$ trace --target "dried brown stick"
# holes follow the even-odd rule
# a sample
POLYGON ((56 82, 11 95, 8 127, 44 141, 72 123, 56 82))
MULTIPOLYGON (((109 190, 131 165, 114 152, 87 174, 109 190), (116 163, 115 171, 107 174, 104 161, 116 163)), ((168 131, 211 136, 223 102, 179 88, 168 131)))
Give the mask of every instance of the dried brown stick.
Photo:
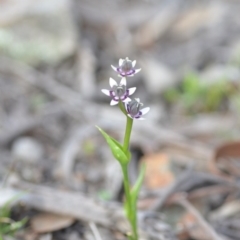
POLYGON ((11 184, 14 188, 20 192, 25 192, 24 196, 20 198, 27 206, 35 208, 42 211, 52 212, 53 213, 71 216, 83 221, 89 222, 93 222, 97 224, 124 232, 129 230, 129 226, 120 206, 116 205, 111 205, 106 206, 82 194, 77 193, 73 192, 65 191, 58 190, 47 187, 32 184, 20 181, 16 181, 11 184))
POLYGON ((181 194, 176 197, 174 201, 175 202, 179 204, 183 207, 189 212, 193 215, 194 215, 197 220, 206 233, 208 234, 211 239, 212 240, 223 240, 223 239, 212 227, 202 216, 199 212, 187 199, 185 195, 186 194, 181 194))
MULTIPOLYGON (((239 189, 240 186, 232 181, 216 176, 205 173, 194 173, 193 170, 193 165, 190 165, 187 170, 180 175, 175 181, 175 182, 166 188, 162 193, 156 202, 151 206, 150 211, 155 211, 161 209, 169 197, 174 193, 181 191, 186 191, 193 188, 195 186, 200 184, 198 183, 203 183, 206 181, 210 181, 215 184, 218 184, 218 186, 221 187, 221 191, 224 186, 225 186, 225 192, 226 190, 230 191, 234 189, 239 189), (190 183, 189 179, 192 179, 190 183)), ((212 186, 216 189, 216 185, 212 186)))
POLYGON ((22 121, 19 121, 17 125, 8 129, 3 133, 0 136, 0 147, 5 146, 15 139, 17 137, 33 129, 38 126, 43 124, 48 117, 57 117, 68 112, 69 108, 69 106, 63 104, 57 103, 50 103, 52 104, 48 104, 45 110, 41 115, 32 117, 28 117, 22 121))
POLYGON ((13 74, 18 77, 17 79, 39 88, 45 91, 51 95, 62 101, 74 104, 78 103, 79 104, 83 104, 82 99, 77 92, 61 84, 47 75, 41 72, 26 64, 15 61, 9 59, 1 58, 0 61, 0 71, 3 72, 8 72, 11 74, 13 74))
POLYGON ((34 118, 30 119, 26 119, 25 121, 18 125, 14 127, 13 127, 0 135, 0 146, 4 146, 10 143, 13 139, 22 134, 32 129, 41 123, 42 119, 40 118, 34 118))
POLYGON ((187 180, 189 179, 189 175, 190 175, 193 169, 193 166, 190 166, 183 174, 179 176, 174 183, 169 186, 163 193, 159 199, 151 206, 149 210, 152 211, 156 211, 162 208, 165 202, 179 187, 181 185, 187 180))
MULTIPOLYGON (((99 116, 99 112, 100 113, 105 111, 102 111, 103 106, 99 104, 87 102, 80 97, 79 93, 59 83, 47 75, 36 70, 28 65, 7 59, 0 58, 0 71, 5 72, 9 72, 17 76, 19 80, 26 82, 45 91, 70 106, 74 108, 74 110, 86 119, 92 120, 93 119, 101 119, 105 116, 99 116), (89 106, 91 103, 91 108, 84 106, 89 106)), ((135 126, 135 131, 143 132, 147 138, 152 139, 151 143, 159 146, 159 142, 162 144, 169 144, 183 148, 191 149, 191 151, 195 156, 199 156, 205 159, 210 159, 212 151, 208 148, 197 142, 191 142, 191 148, 189 148, 189 142, 187 138, 180 134, 174 133, 173 131, 166 129, 162 129, 156 128, 155 124, 150 123, 150 124, 141 127, 135 126)))
POLYGON ((203 187, 199 189, 194 190, 190 192, 188 198, 190 199, 188 200, 203 198, 209 196, 211 193, 211 195, 215 195, 226 194, 232 192, 237 189, 236 186, 232 185, 220 184, 222 185, 215 185, 211 186, 203 187))
POLYGON ((11 60, 2 58, 0 58, 0 72, 8 72, 17 76, 17 79, 24 82, 41 89, 62 102, 67 103, 70 107, 74 107, 74 111, 85 117, 87 119, 92 119, 96 118, 97 113, 100 112, 103 107, 101 104, 94 103, 89 101, 87 101, 80 97, 80 94, 76 91, 60 83, 47 74, 41 72, 26 64, 11 60), (88 106, 91 104, 91 107, 88 106))

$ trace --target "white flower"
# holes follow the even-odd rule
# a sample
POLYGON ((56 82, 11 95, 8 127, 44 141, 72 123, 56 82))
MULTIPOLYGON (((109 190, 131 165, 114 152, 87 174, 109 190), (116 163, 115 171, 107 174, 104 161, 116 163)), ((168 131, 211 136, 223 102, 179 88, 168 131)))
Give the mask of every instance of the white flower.
POLYGON ((135 99, 130 101, 125 102, 125 108, 127 112, 128 117, 139 120, 145 120, 141 116, 145 115, 150 109, 149 107, 143 108, 142 109, 140 108, 144 105, 141 103, 140 104, 140 99, 138 98, 135 99))
POLYGON ((100 90, 106 95, 111 97, 112 99, 110 103, 110 105, 116 105, 120 101, 124 102, 132 100, 128 97, 131 95, 135 92, 136 88, 136 87, 131 88, 127 89, 126 86, 126 78, 122 78, 119 85, 117 83, 114 79, 110 78, 109 81, 109 85, 110 83, 111 90, 104 89, 100 90))
POLYGON ((115 67, 111 65, 111 66, 115 72, 116 71, 119 75, 120 76, 124 77, 129 76, 133 76, 141 70, 142 69, 136 69, 134 68, 136 64, 136 60, 132 61, 128 59, 128 57, 125 58, 127 59, 119 59, 119 67, 115 67))

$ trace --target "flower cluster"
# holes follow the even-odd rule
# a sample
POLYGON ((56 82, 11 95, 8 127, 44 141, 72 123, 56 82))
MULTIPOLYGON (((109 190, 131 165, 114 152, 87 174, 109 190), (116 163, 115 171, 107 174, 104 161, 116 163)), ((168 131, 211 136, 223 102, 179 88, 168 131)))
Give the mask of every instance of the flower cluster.
POLYGON ((143 108, 142 109, 143 104, 141 103, 139 98, 136 98, 132 100, 128 97, 130 96, 136 91, 136 87, 131 88, 127 88, 127 84, 126 77, 130 77, 133 76, 141 70, 142 69, 135 69, 136 61, 136 60, 132 61, 127 58, 125 59, 120 59, 119 61, 119 65, 118 67, 110 66, 114 69, 113 70, 117 72, 119 77, 123 77, 122 78, 119 84, 113 79, 111 78, 110 77, 109 82, 111 89, 109 90, 105 89, 101 89, 103 93, 108 96, 112 99, 110 103, 111 106, 116 105, 120 102, 124 102, 125 109, 128 117, 133 118, 131 119, 143 120, 142 115, 146 114, 150 109, 149 107, 143 108))

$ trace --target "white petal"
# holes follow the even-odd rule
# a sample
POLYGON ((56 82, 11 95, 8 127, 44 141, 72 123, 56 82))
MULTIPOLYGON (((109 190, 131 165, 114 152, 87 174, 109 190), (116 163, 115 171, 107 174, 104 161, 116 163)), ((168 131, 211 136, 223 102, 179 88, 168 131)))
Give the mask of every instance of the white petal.
POLYGON ((128 91, 129 91, 129 95, 131 95, 136 91, 136 87, 132 87, 134 88, 129 88, 128 91))
POLYGON ((110 96, 111 96, 110 91, 106 89, 103 89, 101 90, 105 95, 110 96))
POLYGON ((141 69, 136 69, 135 72, 135 74, 141 71, 141 69))
POLYGON ((136 65, 136 61, 135 59, 132 63, 132 67, 134 67, 136 65))
POLYGON ((117 68, 112 65, 111 64, 112 69, 117 72, 117 68))
POLYGON ((140 110, 140 111, 142 114, 143 115, 147 113, 148 111, 149 113, 150 107, 147 107, 140 110))
POLYGON ((128 113, 127 109, 128 101, 124 101, 125 109, 128 113))
POLYGON ((111 77, 109 80, 110 87, 113 88, 113 86, 118 86, 117 82, 113 79, 111 77))
POLYGON ((111 106, 119 104, 118 103, 118 101, 116 101, 112 99, 110 103, 111 106))
POLYGON ((127 85, 127 81, 126 78, 122 78, 120 82, 120 85, 122 85, 126 86, 127 85))
POLYGON ((136 118, 136 120, 145 120, 145 118, 136 118))
POLYGON ((119 66, 121 66, 124 60, 125 59, 121 59, 120 57, 119 62, 119 66))
POLYGON ((131 99, 129 97, 124 100, 122 101, 126 103, 131 101, 131 99))
POLYGON ((139 103, 140 102, 140 98, 135 98, 135 100, 139 103))
POLYGON ((128 117, 134 119, 130 114, 127 114, 128 117))

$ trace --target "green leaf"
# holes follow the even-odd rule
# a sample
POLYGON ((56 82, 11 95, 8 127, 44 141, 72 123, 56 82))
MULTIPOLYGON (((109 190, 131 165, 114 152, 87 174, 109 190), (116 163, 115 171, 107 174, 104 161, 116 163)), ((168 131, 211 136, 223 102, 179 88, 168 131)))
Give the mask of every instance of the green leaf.
POLYGON ((121 163, 119 164, 125 164, 129 162, 131 153, 129 152, 128 151, 126 155, 123 149, 123 147, 118 141, 111 137, 105 132, 100 128, 97 126, 96 126, 103 136, 108 144, 112 152, 112 153, 116 160, 117 160, 121 163))
POLYGON ((146 165, 144 164, 142 164, 140 172, 138 178, 131 191, 131 196, 132 204, 135 205, 136 205, 137 200, 140 189, 144 178, 146 167, 146 165))
POLYGON ((125 154, 127 156, 128 160, 128 163, 131 158, 131 154, 130 151, 124 152, 123 148, 123 147, 118 141, 111 137, 110 137, 112 141, 114 141, 115 144, 118 145, 119 149, 120 147, 121 149, 125 154))
POLYGON ((124 213, 128 220, 129 218, 130 220, 130 211, 127 200, 125 199, 124 203, 123 204, 124 213))
POLYGON ((1 240, 2 235, 10 235, 14 234, 14 233, 25 225, 27 221, 27 218, 25 218, 21 220, 16 222, 14 221, 10 218, 11 212, 11 203, 24 194, 22 193, 20 193, 15 196, 7 202, 5 204, 1 209, 0 207, 0 240, 1 240))
POLYGON ((28 219, 29 218, 24 217, 26 218, 23 218, 22 220, 15 222, 14 222, 9 226, 11 226, 10 230, 11 234, 13 231, 13 233, 20 229, 27 223, 28 219))
POLYGON ((24 193, 20 193, 18 194, 17 194, 5 203, 4 206, 3 205, 0 209, 0 218, 6 218, 10 217, 11 211, 11 204, 16 200, 20 198, 23 194, 24 193))

